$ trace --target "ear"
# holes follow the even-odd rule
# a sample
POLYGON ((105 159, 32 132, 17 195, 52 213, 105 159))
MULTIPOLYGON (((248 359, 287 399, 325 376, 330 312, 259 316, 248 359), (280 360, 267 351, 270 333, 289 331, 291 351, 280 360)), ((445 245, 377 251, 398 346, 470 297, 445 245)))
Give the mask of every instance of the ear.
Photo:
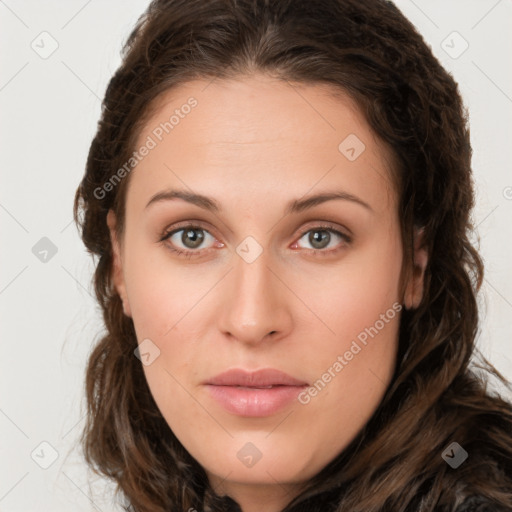
POLYGON ((424 277, 428 259, 428 254, 426 249, 424 246, 424 229, 415 227, 414 230, 414 254, 413 259, 414 263, 412 273, 406 286, 404 297, 404 301, 406 309, 414 309, 418 307, 422 299, 424 291, 424 277))
POLYGON ((112 248, 113 257, 112 270, 112 279, 115 287, 123 303, 123 310, 125 315, 131 317, 131 312, 126 291, 126 289, 123 272, 120 243, 119 243, 116 232, 116 217, 113 210, 109 210, 107 216, 107 223, 110 233, 110 237, 112 248))

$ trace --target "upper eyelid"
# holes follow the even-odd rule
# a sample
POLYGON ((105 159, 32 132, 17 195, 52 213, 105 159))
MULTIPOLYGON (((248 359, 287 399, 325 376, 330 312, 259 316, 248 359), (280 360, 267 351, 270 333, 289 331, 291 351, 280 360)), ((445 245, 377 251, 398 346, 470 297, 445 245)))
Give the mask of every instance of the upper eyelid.
POLYGON ((196 221, 190 222, 189 222, 180 226, 174 226, 171 228, 166 228, 163 233, 163 238, 167 238, 176 233, 180 231, 193 228, 196 229, 200 229, 207 232, 212 236, 216 238, 214 234, 212 233, 210 229, 202 225, 200 221, 196 221))

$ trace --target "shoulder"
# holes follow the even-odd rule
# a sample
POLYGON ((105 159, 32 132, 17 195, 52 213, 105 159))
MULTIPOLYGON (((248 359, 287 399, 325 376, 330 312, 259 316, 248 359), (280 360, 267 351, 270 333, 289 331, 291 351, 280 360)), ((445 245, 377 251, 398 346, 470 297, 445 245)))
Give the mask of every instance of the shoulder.
POLYGON ((512 508, 505 508, 499 505, 485 497, 481 495, 475 495, 468 498, 460 505, 455 509, 455 512, 508 512, 512 511, 512 508))
POLYGON ((512 512, 512 404, 500 397, 476 393, 465 401, 462 391, 454 398, 448 413, 451 428, 448 436, 443 437, 442 461, 438 459, 437 486, 442 489, 437 508, 452 512, 512 512), (462 454, 457 464, 450 464, 456 449, 462 454))

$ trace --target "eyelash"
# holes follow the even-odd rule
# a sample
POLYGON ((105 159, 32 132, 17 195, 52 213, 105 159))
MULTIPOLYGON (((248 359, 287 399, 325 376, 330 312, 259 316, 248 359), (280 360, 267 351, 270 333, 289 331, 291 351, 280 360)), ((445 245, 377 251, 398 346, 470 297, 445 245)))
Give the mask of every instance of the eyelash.
MULTIPOLYGON (((327 231, 340 237, 347 245, 351 244, 352 240, 349 236, 335 229, 330 225, 318 225, 303 231, 298 238, 297 241, 301 239, 306 234, 310 232, 321 231, 327 231)), ((172 236, 177 233, 188 229, 193 230, 199 230, 204 231, 211 235, 208 230, 201 226, 196 224, 187 224, 165 232, 158 242, 164 243, 172 236)), ((175 255, 187 258, 200 256, 203 250, 185 250, 166 245, 175 255)), ((327 250, 323 249, 305 249, 308 251, 312 252, 321 257, 329 256, 336 253, 342 249, 342 247, 338 247, 334 249, 327 250)), ((204 249, 207 251, 210 249, 204 249)))

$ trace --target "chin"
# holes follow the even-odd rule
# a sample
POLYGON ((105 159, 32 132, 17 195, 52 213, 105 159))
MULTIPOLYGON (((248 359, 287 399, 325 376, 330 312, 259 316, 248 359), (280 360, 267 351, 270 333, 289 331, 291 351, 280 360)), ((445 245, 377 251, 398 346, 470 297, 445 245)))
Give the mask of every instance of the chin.
POLYGON ((251 448, 246 447, 245 452, 240 450, 238 442, 236 448, 219 454, 215 454, 207 461, 203 459, 199 461, 208 473, 214 475, 222 480, 226 479, 233 482, 257 485, 275 485, 276 481, 282 484, 298 484, 306 482, 318 472, 321 468, 312 465, 310 457, 300 452, 300 447, 290 448, 294 455, 287 457, 283 451, 282 447, 264 448, 273 455, 266 456, 263 452, 260 459, 255 462, 247 457, 244 462, 244 453, 250 453, 251 448))

